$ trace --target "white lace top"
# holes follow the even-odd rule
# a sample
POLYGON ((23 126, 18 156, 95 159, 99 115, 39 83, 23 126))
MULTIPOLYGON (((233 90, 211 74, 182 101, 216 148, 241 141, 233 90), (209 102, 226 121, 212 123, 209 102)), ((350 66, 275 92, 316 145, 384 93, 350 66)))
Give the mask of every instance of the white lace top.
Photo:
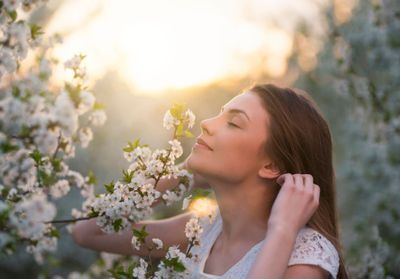
MULTIPOLYGON (((189 265, 189 274, 191 279, 203 279, 207 278, 230 279, 245 279, 262 245, 264 240, 258 243, 254 246, 234 265, 222 275, 219 276, 210 274, 204 272, 204 267, 210 251, 215 241, 219 235, 222 229, 222 219, 217 208, 215 220, 210 224, 209 217, 204 217, 200 219, 200 223, 204 229, 200 239, 202 246, 196 246, 191 248, 191 252, 198 255, 198 259, 189 265)), ((330 273, 330 278, 336 278, 339 267, 339 259, 337 251, 330 241, 318 232, 308 227, 303 227, 298 233, 292 254, 289 261, 288 266, 299 264, 307 264, 316 265, 326 270, 330 273)))

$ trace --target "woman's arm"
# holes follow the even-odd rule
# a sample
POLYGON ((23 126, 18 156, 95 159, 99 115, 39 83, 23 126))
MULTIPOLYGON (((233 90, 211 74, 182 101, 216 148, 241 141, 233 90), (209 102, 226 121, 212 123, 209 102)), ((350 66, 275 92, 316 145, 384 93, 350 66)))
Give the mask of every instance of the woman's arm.
MULTIPOLYGON (((186 237, 184 230, 186 223, 191 219, 191 213, 187 212, 168 218, 161 220, 145 220, 132 225, 132 229, 140 230, 144 224, 149 235, 145 238, 145 244, 141 245, 140 250, 137 250, 132 247, 131 241, 133 234, 131 229, 118 233, 104 233, 96 223, 95 219, 80 221, 73 227, 72 236, 75 242, 80 246, 94 250, 124 255, 135 255, 143 257, 149 255, 149 251, 145 246, 153 247, 152 239, 157 238, 161 239, 165 248, 174 245, 179 245, 180 251, 185 251, 188 245, 188 240, 186 237)), ((165 256, 166 252, 161 250, 152 250, 150 256, 154 258, 161 258, 165 256)))
POLYGON ((268 227, 265 241, 248 275, 247 279, 260 279, 264 278, 273 279, 305 278, 318 279, 327 278, 327 273, 320 268, 304 265, 292 266, 288 268, 288 263, 299 231, 309 220, 316 210, 319 204, 319 186, 314 184, 311 175, 291 174, 284 174, 277 179, 277 183, 282 186, 272 208, 268 222, 268 227), (293 275, 296 270, 296 276, 293 275))
MULTIPOLYGON (((128 230, 121 233, 106 234, 97 225, 95 219, 80 221, 75 224, 72 231, 72 236, 75 242, 81 246, 94 250, 127 255, 137 255, 141 256, 148 255, 148 250, 144 247, 138 251, 132 249, 131 241, 132 235, 132 230, 128 230)), ((192 214, 188 212, 167 219, 159 220, 148 220, 140 222, 136 224, 132 224, 132 228, 139 229, 146 225, 146 230, 150 233, 146 240, 147 245, 152 246, 152 238, 160 238, 166 246, 175 245, 180 245, 180 250, 184 249, 187 244, 187 240, 184 231, 185 226, 192 214)), ((157 190, 162 193, 177 186, 180 180, 172 177, 169 179, 165 178, 161 179, 157 185, 157 190)), ((194 174, 193 187, 199 187, 204 188, 209 186, 201 177, 194 174)), ((165 252, 159 250, 151 252, 153 257, 163 257, 165 252)), ((180 165, 187 170, 186 160, 180 165)), ((152 206, 153 207, 160 203, 162 199, 158 199, 152 206)))

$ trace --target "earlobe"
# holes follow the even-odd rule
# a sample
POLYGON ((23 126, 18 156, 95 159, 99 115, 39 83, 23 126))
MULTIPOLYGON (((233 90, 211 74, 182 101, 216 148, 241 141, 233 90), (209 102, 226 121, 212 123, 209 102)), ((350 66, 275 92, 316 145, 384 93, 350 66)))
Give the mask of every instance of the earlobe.
POLYGON ((266 165, 265 165, 259 170, 258 174, 263 178, 270 179, 274 179, 280 176, 280 171, 275 167, 273 163, 271 163, 266 165))

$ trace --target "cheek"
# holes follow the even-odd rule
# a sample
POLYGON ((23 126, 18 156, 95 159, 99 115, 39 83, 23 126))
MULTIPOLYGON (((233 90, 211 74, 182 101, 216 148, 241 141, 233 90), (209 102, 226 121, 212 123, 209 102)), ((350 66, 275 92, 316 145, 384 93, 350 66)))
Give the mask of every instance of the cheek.
POLYGON ((223 145, 217 150, 216 154, 220 163, 222 167, 230 172, 241 172, 246 171, 250 168, 253 168, 256 162, 257 158, 258 150, 255 143, 253 139, 246 137, 241 138, 223 145))

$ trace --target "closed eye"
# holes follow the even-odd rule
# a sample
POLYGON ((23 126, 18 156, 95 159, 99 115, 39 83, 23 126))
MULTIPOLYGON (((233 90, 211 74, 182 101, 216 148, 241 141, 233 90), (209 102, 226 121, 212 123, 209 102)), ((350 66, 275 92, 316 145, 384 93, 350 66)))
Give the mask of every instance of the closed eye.
POLYGON ((240 128, 240 127, 232 122, 227 122, 228 125, 231 126, 235 127, 240 128))

